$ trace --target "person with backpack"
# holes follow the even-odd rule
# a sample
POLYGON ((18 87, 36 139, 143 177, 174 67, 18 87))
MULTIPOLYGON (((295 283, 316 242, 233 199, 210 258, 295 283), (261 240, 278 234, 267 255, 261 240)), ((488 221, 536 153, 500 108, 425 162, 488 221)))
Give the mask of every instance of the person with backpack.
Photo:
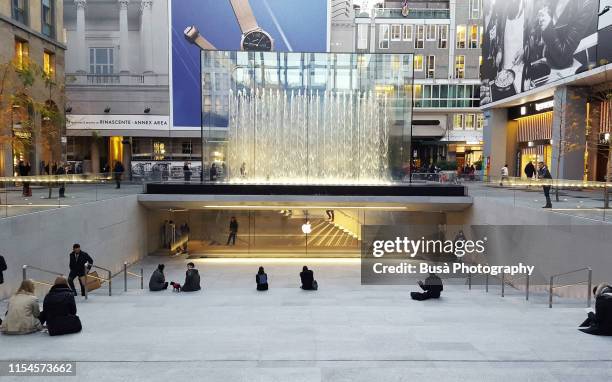
POLYGON ((318 284, 314 277, 313 271, 308 269, 307 266, 304 266, 302 271, 300 274, 301 284, 301 289, 306 290, 317 290, 318 288, 318 284))
POLYGON ((260 266, 257 274, 256 275, 256 283, 257 287, 256 287, 258 291, 264 291, 268 290, 268 279, 263 267, 261 266, 260 266))
POLYGON ((55 282, 44 299, 43 306, 43 310, 40 314, 39 318, 42 324, 46 324, 50 336, 54 336, 81 332, 82 328, 80 318, 76 315, 77 311, 75 300, 72 292, 65 277, 61 276, 56 278, 55 282))

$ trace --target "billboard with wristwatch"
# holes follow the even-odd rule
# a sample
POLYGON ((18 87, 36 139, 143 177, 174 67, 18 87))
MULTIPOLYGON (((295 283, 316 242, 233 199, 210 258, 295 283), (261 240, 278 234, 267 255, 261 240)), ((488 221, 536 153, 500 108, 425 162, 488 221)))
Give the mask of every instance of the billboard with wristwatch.
POLYGON ((301 0, 170 0, 171 11, 170 36, 171 45, 172 109, 173 128, 178 129, 200 129, 200 85, 203 87, 200 68, 200 50, 271 52, 327 52, 329 48, 329 25, 330 7, 329 0, 308 0, 307 5, 301 0))

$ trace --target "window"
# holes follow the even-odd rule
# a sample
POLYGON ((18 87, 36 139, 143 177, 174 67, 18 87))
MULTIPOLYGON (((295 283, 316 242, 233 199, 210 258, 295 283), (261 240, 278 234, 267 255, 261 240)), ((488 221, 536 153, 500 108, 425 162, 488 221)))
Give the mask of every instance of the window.
POLYGON ((368 30, 369 26, 366 24, 358 24, 358 38, 357 49, 364 50, 368 49, 368 30))
POLYGON ((427 67, 426 78, 434 78, 435 74, 435 56, 431 55, 427 56, 427 67))
POLYGON ((480 130, 481 129, 483 128, 484 124, 484 116, 481 112, 481 114, 477 114, 477 124, 476 128, 480 130))
POLYGON ((165 159, 165 155, 166 151, 165 148, 165 144, 164 142, 154 141, 153 144, 153 154, 154 160, 161 160, 165 159))
POLYGON ((481 0, 470 0, 470 15, 472 19, 479 19, 480 17, 481 4, 481 0))
POLYGON ((204 112, 210 113, 212 110, 212 99, 210 95, 205 95, 207 96, 204 96, 203 104, 203 108, 204 112))
POLYGON ((453 117, 453 129, 461 129, 461 131, 464 127, 464 115, 462 114, 455 114, 453 117))
POLYGON ((379 38, 379 49, 389 49, 389 25, 380 25, 379 38))
POLYGON ((475 24, 470 26, 470 33, 469 48, 472 49, 477 49, 479 44, 478 33, 479 30, 478 25, 475 24))
POLYGON ((192 154, 193 152, 192 147, 192 143, 190 142, 182 142, 182 154, 192 154))
POLYGON ((414 71, 423 71, 423 55, 419 54, 418 54, 414 56, 414 71))
POLYGON ((43 54, 43 71, 47 78, 52 79, 55 77, 55 58, 54 54, 46 51, 43 54))
POLYGON ((90 57, 89 58, 90 74, 101 75, 109 75, 114 73, 114 52, 113 48, 89 48, 90 57))
POLYGON ((440 49, 444 49, 448 48, 448 25, 441 25, 439 26, 438 47, 440 49))
POLYGON ((428 25, 427 26, 427 33, 426 37, 427 41, 434 41, 436 40, 436 36, 437 26, 435 25, 430 25, 432 24, 428 25))
POLYGON ((465 117, 465 129, 474 129, 476 121, 475 114, 467 114, 465 117))
POLYGON ((401 25, 392 25, 391 28, 391 40, 394 41, 400 41, 401 39, 401 25))
POLYGON ((455 78, 464 78, 465 76, 465 56, 463 55, 459 55, 455 57, 455 78))
POLYGON ((27 25, 28 23, 28 0, 12 0, 12 18, 15 20, 27 25))
POLYGON ((424 33, 425 33, 424 29, 424 25, 418 25, 417 24, 416 29, 415 49, 423 49, 424 47, 424 37, 425 39, 424 33))
POLYGON ((15 47, 14 64, 18 70, 24 69, 28 65, 29 57, 29 47, 27 42, 19 40, 15 40, 15 47))
POLYGON ((415 100, 419 100, 422 98, 423 92, 422 85, 420 84, 415 84, 414 87, 414 91, 413 96, 415 100))
POLYGON ((403 40, 406 41, 412 41, 413 37, 413 25, 404 25, 403 28, 403 40))
POLYGON ((49 37, 55 37, 55 24, 54 20, 55 16, 55 10, 54 6, 55 0, 41 0, 42 12, 42 33, 49 37))
POLYGON ((456 34, 457 32, 456 47, 456 48, 461 49, 467 48, 466 47, 466 25, 459 25, 458 24, 456 34))

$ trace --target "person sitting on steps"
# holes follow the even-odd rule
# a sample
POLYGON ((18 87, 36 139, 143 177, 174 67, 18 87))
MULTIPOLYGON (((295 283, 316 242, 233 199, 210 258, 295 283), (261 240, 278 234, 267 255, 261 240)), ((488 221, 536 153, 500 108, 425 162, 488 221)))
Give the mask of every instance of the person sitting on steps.
POLYGON ((313 271, 308 269, 307 266, 304 266, 302 271, 300 274, 301 284, 301 289, 306 290, 317 290, 318 288, 318 284, 314 277, 313 271))
POLYGON ((256 280, 257 290, 260 291, 264 291, 268 290, 268 279, 263 267, 261 266, 260 266, 257 274, 256 275, 256 280))
POLYGON ((165 281, 165 277, 163 272, 165 267, 165 264, 159 264, 158 266, 151 276, 149 283, 149 287, 150 291, 160 291, 168 289, 168 282, 165 281))
POLYGON ((587 318, 580 326, 579 330, 587 334, 612 336, 612 285, 606 283, 602 283, 592 289, 595 297, 595 312, 589 312, 587 318))
POLYGON ((194 263, 191 262, 187 264, 187 268, 185 282, 181 289, 182 292, 192 292, 201 290, 200 283, 200 276, 198 271, 195 267, 194 263))
POLYGON ((424 292, 411 292, 411 298, 414 300, 423 301, 432 298, 438 299, 440 295, 443 290, 443 284, 441 279, 434 273, 429 273, 429 275, 426 279, 425 282, 419 281, 418 284, 424 292))

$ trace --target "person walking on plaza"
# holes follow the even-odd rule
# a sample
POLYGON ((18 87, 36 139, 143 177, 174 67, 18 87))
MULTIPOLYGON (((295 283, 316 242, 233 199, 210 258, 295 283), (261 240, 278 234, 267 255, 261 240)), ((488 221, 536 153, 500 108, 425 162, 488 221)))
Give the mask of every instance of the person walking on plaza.
POLYGON ((116 161, 113 171, 116 183, 116 189, 120 189, 121 185, 122 176, 125 170, 123 165, 120 161, 116 161))
POLYGON ((269 287, 268 284, 268 279, 263 267, 261 266, 260 266, 256 275, 256 289, 259 291, 267 291, 269 287))
POLYGON ((437 275, 433 273, 429 273, 429 275, 426 279, 424 283, 421 281, 418 282, 419 287, 425 292, 411 292, 411 298, 414 300, 423 301, 432 298, 438 299, 440 295, 443 290, 443 284, 441 279, 437 275))
POLYGON ((149 287, 150 291, 160 291, 168 289, 168 282, 165 281, 164 271, 165 265, 160 263, 151 276, 149 283, 149 287))
POLYGON ((186 182, 190 182, 192 174, 192 172, 189 166, 189 162, 188 164, 187 160, 184 164, 183 168, 184 176, 184 181, 186 182))
MULTIPOLYGON (((544 162, 539 162, 539 166, 538 177, 542 179, 546 182, 552 182, 552 177, 549 170, 544 162)), ((550 196, 551 184, 546 184, 548 185, 543 185, 543 190, 546 201, 546 205, 541 208, 552 208, 552 204, 550 196)))
POLYGON ((93 259, 89 255, 89 254, 81 250, 80 244, 77 243, 73 245, 73 251, 69 255, 69 271, 68 283, 75 297, 77 294, 76 289, 74 283, 74 279, 78 277, 79 282, 81 290, 81 295, 85 297, 85 287, 82 282, 81 278, 85 276, 86 272, 85 268, 85 264, 88 264, 87 272, 92 267, 93 263, 93 259))
MULTIPOLYGON (((30 175, 31 169, 29 162, 19 161, 18 168, 18 172, 19 176, 24 177, 26 177, 30 175)), ((22 195, 23 197, 27 197, 31 196, 30 182, 23 181, 25 182, 22 182, 22 195)))
POLYGON ((334 222, 335 217, 334 210, 329 209, 325 211, 328 219, 329 221, 334 222))
POLYGON ((198 271, 195 267, 194 263, 190 262, 187 266, 186 276, 184 285, 181 287, 181 291, 186 292, 192 292, 201 290, 200 281, 200 276, 198 271))
POLYGON ((506 163, 501 169, 501 173, 500 186, 504 186, 503 185, 504 180, 508 180, 509 172, 508 166, 506 163))
POLYGON ((230 246, 230 240, 232 243, 232 245, 235 245, 238 229, 238 223, 236 217, 232 216, 230 221, 229 230, 229 234, 228 239, 226 245, 230 246))
POLYGON ((61 276, 56 278, 54 284, 50 289, 43 302, 43 309, 39 317, 41 324, 46 324, 50 336, 54 336, 81 332, 82 328, 80 319, 77 315, 77 310, 74 296, 65 277, 61 276))
POLYGON ((308 269, 307 266, 304 266, 302 271, 300 274, 301 284, 301 289, 306 290, 318 290, 318 284, 316 280, 314 279, 314 275, 313 271, 308 269))
POLYGON ((42 325, 39 319, 40 313, 39 302, 34 293, 35 292, 34 283, 30 280, 23 280, 15 295, 11 297, 8 303, 7 313, 5 319, 0 326, 0 332, 7 334, 29 334, 42 330, 42 325))

